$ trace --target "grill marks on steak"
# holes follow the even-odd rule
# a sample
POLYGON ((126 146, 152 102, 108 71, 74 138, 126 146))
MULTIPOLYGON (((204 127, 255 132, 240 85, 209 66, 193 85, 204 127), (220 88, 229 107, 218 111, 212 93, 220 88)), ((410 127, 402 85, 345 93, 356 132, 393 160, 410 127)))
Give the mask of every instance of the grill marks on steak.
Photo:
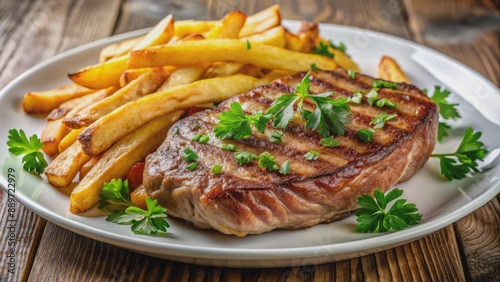
MULTIPOLYGON (((424 164, 434 147, 437 127, 438 109, 423 92, 408 84, 399 84, 395 90, 379 89, 378 98, 388 98, 399 105, 394 109, 369 106, 365 100, 360 104, 351 104, 353 115, 344 135, 335 137, 341 144, 337 147, 331 148, 320 145, 321 136, 316 132, 305 129, 303 121, 296 117, 284 130, 283 142, 278 145, 267 140, 274 130, 269 122, 264 135, 253 129, 253 135, 245 140, 219 139, 214 136, 213 129, 221 112, 227 110, 231 102, 238 101, 247 115, 257 111, 265 112, 276 98, 285 93, 292 93, 305 74, 296 74, 244 93, 224 102, 214 109, 201 112, 177 122, 160 148, 147 158, 144 182, 146 190, 165 207, 170 215, 183 218, 202 228, 214 228, 224 233, 242 236, 262 233, 278 228, 303 228, 341 218, 357 208, 357 196, 372 192, 377 188, 385 190, 397 183, 407 179, 424 164), (291 174, 285 176, 276 171, 271 172, 258 167, 257 161, 241 166, 236 163, 233 152, 220 150, 221 144, 235 144, 237 151, 247 151, 258 155, 265 151, 274 156, 278 165, 290 159, 291 174), (397 118, 386 122, 384 128, 376 130, 373 142, 362 142, 356 133, 359 129, 373 127, 370 123, 375 115, 383 112, 397 114, 397 118), (188 147, 199 155, 195 172, 187 170, 188 163, 182 160, 183 150, 188 147), (210 140, 206 145, 190 140, 197 134, 209 135, 210 140), (307 161, 303 155, 313 149, 319 153, 318 161, 307 161), (216 164, 223 165, 222 173, 217 175, 211 174, 211 167, 216 164)), ((335 92, 334 97, 350 97, 356 89, 370 91, 373 78, 358 73, 353 81, 343 69, 332 72, 316 71, 311 73, 311 93, 335 92)), ((314 105, 306 105, 311 111, 314 105)))

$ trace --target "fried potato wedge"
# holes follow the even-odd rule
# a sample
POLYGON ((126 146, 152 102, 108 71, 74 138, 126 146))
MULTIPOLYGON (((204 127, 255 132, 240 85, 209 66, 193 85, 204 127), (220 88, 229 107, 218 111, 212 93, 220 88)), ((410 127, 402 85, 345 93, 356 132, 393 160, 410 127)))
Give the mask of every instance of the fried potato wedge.
POLYGON ((246 47, 246 43, 236 39, 214 39, 210 40, 188 41, 170 45, 134 51, 130 54, 129 67, 134 68, 189 64, 204 62, 214 62, 227 61, 255 65, 270 69, 288 70, 297 71, 308 71, 313 63, 319 68, 327 70, 334 70, 338 65, 330 58, 318 55, 296 52, 272 46, 254 43, 249 50, 246 47))
POLYGON ((70 131, 67 135, 62 138, 58 145, 58 152, 60 153, 64 151, 77 141, 78 136, 84 128, 79 128, 81 129, 74 129, 70 131))
POLYGON ((48 155, 53 156, 58 153, 58 145, 61 140, 70 132, 70 128, 63 124, 61 118, 60 119, 48 121, 40 137, 40 139, 43 143, 42 151, 48 155))
POLYGON ((247 18, 245 14, 239 11, 233 11, 228 14, 223 18, 214 26, 209 30, 206 36, 208 39, 227 38, 237 38, 239 33, 245 22, 246 18, 247 18))
POLYGON ((149 95, 128 103, 101 118, 89 126, 80 134, 78 138, 87 154, 91 156, 97 155, 111 147, 111 145, 143 124, 155 118, 176 110, 183 109, 197 105, 214 102, 221 102, 233 96, 255 87, 257 79, 253 77, 238 74, 233 76, 213 78, 197 81, 188 85, 174 87, 149 95))
POLYGON ((179 38, 183 38, 189 35, 194 34, 201 34, 208 31, 216 25, 219 21, 204 21, 186 20, 182 20, 180 21, 175 21, 175 26, 174 30, 175 36, 179 38))
MULTIPOLYGON (((349 69, 354 71, 359 72, 359 69, 356 63, 346 54, 340 50, 329 47, 328 51, 334 55, 333 61, 334 60, 338 65, 338 66, 346 70, 350 70, 349 69)), ((328 45, 329 41, 320 36, 319 35, 317 45, 320 41, 321 42, 328 45)))
POLYGON ((59 88, 45 91, 37 92, 29 92, 25 94, 22 105, 25 112, 29 114, 41 114, 50 112, 59 106, 63 103, 72 99, 86 95, 93 92, 94 90, 75 84, 71 84, 59 88))
POLYGON ((112 58, 122 56, 126 54, 131 51, 133 47, 145 37, 141 36, 139 37, 133 38, 117 43, 111 44, 103 48, 100 53, 99 58, 99 62, 101 63, 106 61, 112 58))
POLYGON ((277 26, 281 24, 281 18, 279 5, 274 5, 270 7, 252 15, 248 16, 244 26, 239 33, 239 37, 243 37, 247 36, 264 31, 277 26))
POLYGON ((71 183, 78 173, 81 168, 91 157, 85 154, 80 143, 79 142, 75 142, 62 152, 55 158, 50 163, 45 170, 44 174, 45 174, 49 183, 55 186, 60 187, 65 187, 71 184, 71 183))
POLYGON ((79 172, 79 181, 83 181, 82 180, 86 175, 99 160, 101 156, 101 155, 92 157, 91 158, 91 159, 86 162, 81 168, 79 172))
POLYGON ((227 76, 237 74, 244 66, 244 64, 236 63, 228 63, 216 62, 211 64, 209 68, 206 71, 203 78, 210 78, 227 76))
POLYGON ((383 56, 380 61, 378 67, 378 69, 379 77, 385 80, 387 80, 395 82, 399 82, 410 83, 410 81, 404 72, 400 67, 398 63, 392 58, 388 56, 383 56))
POLYGON ((302 22, 299 30, 297 35, 291 33, 287 31, 285 34, 286 42, 286 48, 295 51, 304 52, 308 53, 312 52, 318 40, 319 35, 319 31, 318 24, 314 23, 302 22))
POLYGON ((181 116, 181 111, 177 111, 170 114, 156 118, 147 123, 123 138, 101 156, 99 160, 73 190, 70 196, 70 211, 73 213, 79 213, 87 211, 98 203, 100 192, 104 183, 116 178, 124 177, 133 165, 142 160, 161 145, 170 127, 181 116))
POLYGON ((168 74, 161 68, 156 68, 141 75, 135 80, 131 82, 111 95, 89 106, 74 114, 69 114, 65 117, 63 122, 68 126, 75 129, 87 126, 103 116, 109 113, 115 109, 126 103, 154 92, 161 86, 168 74))
POLYGON ((198 64, 184 67, 180 67, 174 70, 171 74, 160 87, 157 92, 162 91, 172 87, 189 84, 194 82, 202 78, 209 64, 205 63, 206 64, 198 64))
MULTIPOLYGON (((68 74, 68 77, 74 82, 80 85, 93 89, 102 89, 111 86, 120 86, 120 77, 123 71, 127 69, 128 54, 120 57, 111 59, 102 63, 84 68, 72 73, 68 74)), ((132 50, 140 49, 166 43, 170 40, 174 33, 173 17, 170 15, 161 21, 146 34, 143 39, 134 46, 132 50)))
MULTIPOLYGON (((155 68, 140 68, 138 69, 131 69, 125 70, 122 74, 120 78, 120 86, 123 87, 132 81, 136 79, 141 75, 150 71, 154 71, 155 68)), ((160 67, 165 74, 165 75, 169 76, 176 68, 177 67, 171 66, 163 66, 165 67, 160 67)))
MULTIPOLYGON (((245 42, 247 40, 251 43, 255 43, 269 45, 284 48, 286 45, 285 30, 282 26, 278 26, 262 32, 245 37, 242 37, 241 40, 245 42)), ((251 49, 251 44, 250 47, 251 49)))

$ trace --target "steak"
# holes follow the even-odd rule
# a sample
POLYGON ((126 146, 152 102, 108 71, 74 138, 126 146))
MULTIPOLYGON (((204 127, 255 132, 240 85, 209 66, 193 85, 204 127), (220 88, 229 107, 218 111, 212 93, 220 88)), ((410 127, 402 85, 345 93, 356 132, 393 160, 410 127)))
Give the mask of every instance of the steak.
MULTIPOLYGON (((434 148, 437 132, 438 108, 424 93, 414 86, 403 83, 397 85, 396 89, 380 89, 377 96, 398 103, 396 108, 369 106, 365 97, 361 104, 350 103, 352 114, 344 135, 335 137, 341 144, 336 147, 327 147, 320 145, 321 136, 315 131, 306 130, 302 119, 296 118, 284 129, 283 142, 278 144, 269 141, 269 137, 275 130, 270 121, 263 135, 253 128, 253 135, 246 139, 239 140, 215 138, 213 131, 221 112, 227 111, 231 102, 238 101, 247 114, 267 110, 275 99, 286 93, 293 93, 305 74, 299 74, 279 79, 267 85, 261 86, 223 102, 216 108, 197 113, 181 120, 172 126, 166 139, 156 152, 147 157, 143 184, 150 195, 166 208, 169 215, 187 220, 200 228, 212 228, 224 233, 239 236, 264 233, 276 229, 300 229, 341 219, 358 209, 357 199, 361 194, 372 193, 377 188, 385 191, 397 183, 407 180, 424 165, 434 148), (233 152, 220 149, 222 144, 234 144, 237 150, 251 152, 257 155, 268 151, 275 159, 278 166, 290 159, 290 174, 284 175, 275 170, 271 172, 258 166, 257 161, 239 166, 233 152), (357 130, 372 127, 371 122, 375 115, 383 112, 397 114, 397 118, 387 121, 383 127, 375 130, 374 139, 370 142, 364 142, 358 137, 357 130), (196 170, 187 170, 189 163, 181 159, 185 148, 191 148, 198 156, 196 170), (314 161, 305 160, 304 155, 312 149, 319 153, 319 158, 314 161), (209 135, 210 140, 205 144, 191 140, 197 134, 209 135), (221 174, 215 174, 210 171, 217 164, 223 167, 221 174)), ((371 91, 373 78, 359 73, 352 80, 345 71, 340 69, 335 71, 311 71, 310 93, 334 92, 333 98, 352 96, 355 90, 371 91)))

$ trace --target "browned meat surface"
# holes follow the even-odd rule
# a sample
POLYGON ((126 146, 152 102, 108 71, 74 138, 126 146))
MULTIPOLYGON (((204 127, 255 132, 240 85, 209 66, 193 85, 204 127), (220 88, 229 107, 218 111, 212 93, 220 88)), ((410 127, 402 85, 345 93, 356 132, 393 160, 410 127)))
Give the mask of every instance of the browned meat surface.
MULTIPOLYGON (((423 93, 415 87, 407 84, 399 84, 396 90, 379 89, 379 98, 387 97, 399 105, 394 109, 369 106, 365 101, 361 104, 350 104, 353 114, 344 136, 335 137, 340 141, 340 146, 332 148, 321 146, 319 133, 305 129, 303 122, 297 118, 284 129, 283 144, 274 144, 267 139, 275 131, 269 123, 264 135, 254 131, 250 138, 237 141, 230 139, 220 140, 214 136, 213 128, 217 125, 219 113, 227 110, 231 102, 239 101, 247 114, 257 111, 265 112, 274 100, 284 93, 292 93, 305 74, 297 74, 247 92, 228 100, 215 109, 201 112, 179 121, 173 126, 161 147, 147 158, 144 181, 145 189, 166 208, 171 216, 185 219, 200 228, 212 228, 227 234, 242 236, 267 232, 276 229, 299 229, 343 218, 357 209, 357 196, 379 189, 386 190, 395 184, 407 180, 424 165, 435 145, 438 117, 438 107, 423 93), (259 168, 257 162, 241 166, 236 163, 233 152, 220 150, 220 145, 234 143, 237 150, 253 152, 257 155, 265 151, 276 157, 278 166, 287 160, 291 160, 291 174, 285 175, 259 168), (397 114, 397 118, 387 122, 382 129, 376 129, 374 140, 370 142, 362 142, 357 135, 358 129, 371 127, 370 122, 375 115, 384 111, 397 114), (190 164, 182 160, 183 150, 188 147, 198 154, 197 169, 192 172, 185 167, 190 164), (199 133, 208 135, 211 139, 207 144, 191 141, 192 137, 199 133), (320 153, 317 161, 307 161, 303 155, 312 149, 320 153), (223 166, 222 174, 214 175, 210 170, 215 163, 223 166)), ((311 74, 311 93, 335 92, 334 97, 351 96, 354 90, 370 90, 373 78, 358 74, 355 80, 350 79, 342 69, 334 72, 316 71, 311 74)))

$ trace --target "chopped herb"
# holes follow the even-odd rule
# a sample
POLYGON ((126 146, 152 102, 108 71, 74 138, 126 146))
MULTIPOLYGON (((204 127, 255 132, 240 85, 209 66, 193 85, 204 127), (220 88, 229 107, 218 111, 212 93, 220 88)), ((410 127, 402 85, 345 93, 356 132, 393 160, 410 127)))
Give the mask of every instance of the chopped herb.
POLYGON ((391 101, 387 98, 381 98, 376 101, 376 106, 381 108, 385 106, 387 106, 393 108, 397 106, 397 103, 391 101))
POLYGON ((314 130, 319 129, 319 134, 323 137, 327 137, 332 134, 339 135, 343 135, 345 128, 345 124, 351 123, 347 117, 350 115, 350 108, 347 104, 347 98, 340 98, 334 99, 330 98, 331 92, 313 95, 308 93, 310 84, 309 71, 304 77, 295 90, 294 94, 285 94, 275 100, 265 114, 274 115, 274 126, 282 128, 286 127, 293 118, 294 114, 294 106, 297 101, 297 112, 306 122, 306 129, 314 130), (316 109, 312 112, 303 109, 304 99, 308 99, 315 103, 316 109))
POLYGON ((236 160, 239 165, 247 164, 253 161, 258 159, 258 158, 255 154, 248 152, 240 152, 238 151, 234 153, 234 155, 236 160))
POLYGON ((198 142, 203 143, 201 144, 205 144, 210 140, 209 136, 205 135, 203 135, 199 138, 198 142))
POLYGON ((469 172, 479 172, 477 160, 483 160, 487 152, 483 143, 479 141, 482 133, 477 131, 475 134, 471 127, 467 127, 462 140, 457 149, 454 153, 436 154, 432 154, 431 157, 436 157, 440 159, 441 174, 450 180, 457 179, 462 179, 466 177, 469 172))
POLYGON ((252 131, 250 125, 253 125, 260 133, 264 133, 266 124, 270 119, 272 115, 263 115, 259 112, 256 112, 251 115, 245 115, 239 102, 232 102, 230 105, 230 110, 221 113, 218 118, 219 119, 219 123, 214 129, 215 136, 222 139, 227 138, 233 138, 237 140, 247 138, 252 135, 252 131))
POLYGON ((43 146, 43 142, 36 136, 38 135, 33 135, 28 139, 24 131, 22 130, 10 129, 7 144, 9 148, 8 151, 15 155, 15 156, 24 155, 22 159, 23 169, 29 172, 35 172, 39 174, 42 174, 48 165, 41 150, 43 146))
POLYGON ((196 130, 200 128, 200 125, 199 124, 195 124, 193 127, 194 130, 196 130))
POLYGON ((246 43, 246 50, 250 50, 251 48, 251 44, 249 40, 247 38, 246 43))
POLYGON ((397 87, 397 83, 389 82, 390 81, 379 80, 375 80, 372 82, 372 86, 374 87, 381 88, 385 88, 396 89, 397 87))
POLYGON ((324 44, 324 43, 320 41, 318 47, 314 47, 313 50, 314 53, 319 55, 328 57, 333 59, 334 58, 334 54, 329 51, 328 49, 331 44, 324 44))
POLYGON ((340 142, 339 141, 334 139, 333 136, 329 136, 331 137, 323 138, 320 141, 320 143, 321 145, 327 147, 335 147, 339 146, 340 142))
POLYGON ((374 106, 373 105, 376 101, 378 98, 378 88, 374 87, 366 95, 367 101, 370 106, 374 106))
POLYGON ((378 114, 372 119, 371 124, 373 124, 375 129, 382 128, 385 124, 386 121, 393 119, 397 117, 397 114, 387 114, 386 112, 378 114))
POLYGON ((279 170, 279 168, 276 163, 275 161, 275 157, 271 155, 267 152, 264 152, 259 155, 259 164, 258 162, 259 167, 263 168, 267 168, 267 170, 272 171, 279 170))
POLYGON ((312 150, 309 151, 309 152, 304 155, 304 158, 310 161, 317 160, 319 155, 318 154, 316 151, 312 150))
POLYGON ((130 196, 129 188, 128 184, 128 180, 123 181, 122 179, 112 179, 109 183, 104 183, 99 196, 98 208, 102 209, 103 208, 109 205, 119 206, 123 206, 127 207, 129 206, 133 206, 130 196))
POLYGON ((279 169, 279 172, 284 175, 288 175, 290 172, 290 161, 288 160, 281 164, 281 165, 279 169))
POLYGON ((269 142, 270 141, 274 143, 282 143, 282 138, 284 134, 282 131, 276 130, 275 130, 269 138, 269 142))
POLYGON ((438 125, 438 129, 437 138, 438 142, 442 142, 442 140, 448 136, 448 130, 451 129, 451 126, 444 122, 439 122, 438 125))
POLYGON ((372 141, 374 136, 374 129, 370 128, 366 128, 368 129, 362 129, 358 131, 358 135, 361 140, 367 142, 372 141))
POLYGON ((191 171, 193 171, 197 168, 197 164, 194 162, 192 163, 190 163, 186 168, 191 171))
POLYGON ((179 129, 180 128, 176 127, 172 130, 173 134, 179 134, 179 129))
POLYGON ((434 89, 434 92, 431 98, 431 100, 435 102, 437 104, 439 108, 439 112, 442 117, 447 120, 452 119, 454 120, 460 118, 461 116, 459 113, 457 108, 458 104, 453 104, 448 102, 447 99, 449 97, 450 93, 451 92, 446 89, 436 85, 434 89))
POLYGON ((199 141, 200 137, 201 139, 202 134, 197 134, 190 139, 193 141, 199 141))
POLYGON ((362 93, 359 91, 355 91, 353 95, 354 96, 349 97, 347 101, 350 102, 357 104, 360 104, 362 100, 362 93))
POLYGON ((400 199, 395 202, 388 211, 386 211, 388 204, 398 198, 403 194, 402 190, 396 188, 386 195, 381 190, 377 189, 374 192, 374 197, 368 194, 358 197, 358 204, 361 208, 356 213, 358 225, 356 229, 357 232, 370 233, 377 232, 386 232, 392 230, 399 231, 411 226, 418 224, 422 218, 422 214, 419 214, 415 204, 409 203, 407 205, 407 199, 400 199))
POLYGON ((348 75, 351 79, 355 79, 356 73, 354 70, 350 69, 348 71, 348 75))
POLYGON ((184 152, 184 156, 183 154, 182 159, 186 161, 187 162, 193 162, 197 160, 198 159, 198 155, 191 149, 190 148, 186 148, 183 152, 184 152))
POLYGON ((311 70, 321 70, 319 67, 318 68, 314 62, 312 65, 311 63, 311 70))
POLYGON ((331 41, 329 41, 330 47, 335 48, 333 49, 337 49, 346 54, 347 48, 347 47, 344 42, 340 41, 338 45, 335 44, 331 41))
POLYGON ((222 146, 221 144, 221 149, 226 151, 230 151, 234 152, 236 149, 235 150, 235 145, 233 144, 223 144, 222 146))
POLYGON ((222 166, 220 165, 214 164, 216 165, 213 165, 211 170, 213 174, 220 174, 222 171, 222 166))

